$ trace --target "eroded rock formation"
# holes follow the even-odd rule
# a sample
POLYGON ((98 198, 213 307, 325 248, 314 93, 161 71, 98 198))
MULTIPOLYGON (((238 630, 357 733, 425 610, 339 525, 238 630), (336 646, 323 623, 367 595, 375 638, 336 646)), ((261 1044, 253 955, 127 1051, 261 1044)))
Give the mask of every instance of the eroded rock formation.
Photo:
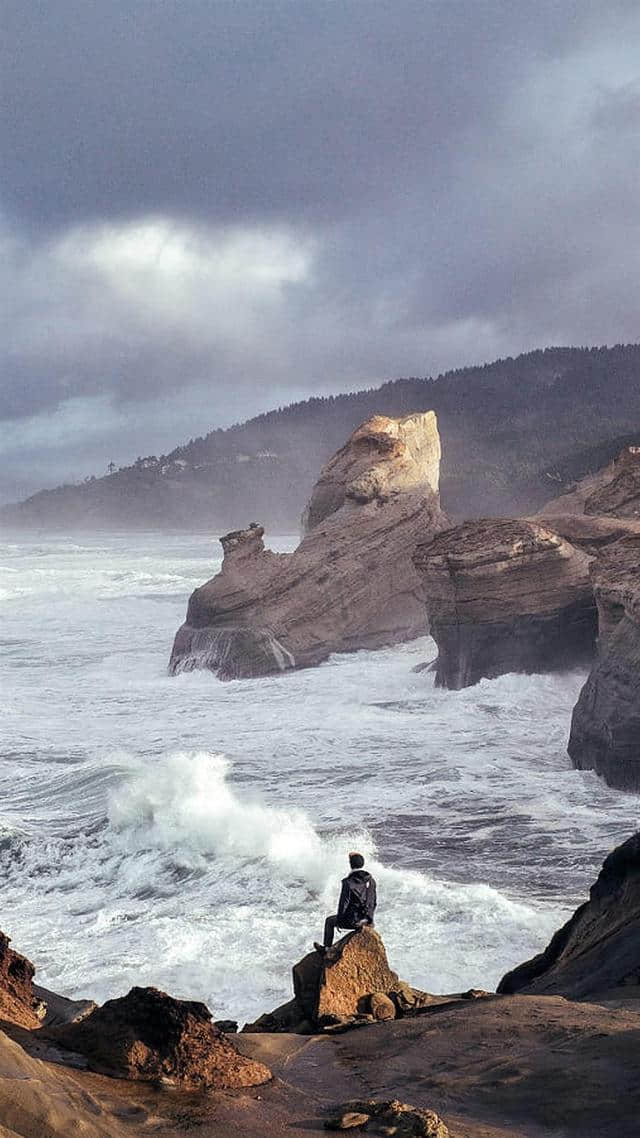
POLYGON ((417 546, 413 562, 422 576, 431 630, 439 648, 435 682, 452 690, 466 687, 485 677, 495 677, 508 672, 535 672, 566 668, 591 659, 596 636, 596 609, 589 577, 589 555, 535 520, 483 519, 454 527, 417 546))
POLYGON ((200 667, 212 669, 223 679, 257 676, 320 663, 332 653, 375 648, 411 639, 428 631, 420 581, 411 560, 418 539, 438 532, 449 524, 438 503, 438 473, 440 446, 435 415, 429 412, 394 420, 377 415, 360 426, 322 472, 306 512, 306 535, 293 554, 277 554, 264 548, 262 527, 255 524, 222 537, 224 558, 220 574, 191 594, 186 621, 176 635, 170 662, 171 673, 200 667))
POLYGON ((396 492, 405 492, 411 488, 420 489, 426 485, 438 496, 441 447, 435 412, 428 412, 394 420, 384 416, 374 416, 355 430, 347 442, 325 466, 314 488, 303 519, 305 531, 311 530, 326 518, 345 507, 352 510, 371 501, 383 502, 396 492))
POLYGON ((582 550, 592 556, 598 556, 603 549, 625 536, 636 533, 640 534, 640 520, 595 515, 579 514, 559 514, 547 515, 543 513, 531 518, 530 520, 559 535, 577 548, 582 550))
POLYGON ((26 958, 10 948, 10 938, 0 931, 0 1019, 27 1028, 39 1027, 45 1009, 34 989, 33 979, 35 972, 34 965, 26 958))
POLYGON ((428 996, 411 988, 390 969, 382 940, 376 930, 366 928, 346 935, 324 956, 315 951, 308 954, 293 967, 294 998, 271 1013, 267 1013, 254 1023, 245 1027, 244 1031, 274 1032, 287 1031, 306 1033, 320 1028, 360 1019, 364 1021, 387 1020, 429 1000, 428 996))
POLYGON ((573 712, 569 745, 569 753, 575 766, 581 769, 595 769, 610 785, 629 790, 640 790, 640 534, 631 534, 603 550, 590 569, 599 617, 599 654, 573 712))
POLYGON ((521 993, 544 995, 562 995, 572 999, 594 998, 616 988, 640 985, 640 834, 636 834, 607 856, 600 873, 590 892, 589 900, 579 907, 570 919, 554 936, 544 952, 516 968, 502 979, 497 991, 502 994, 521 993))
POLYGON ((240 1054, 224 1033, 212 1025, 210 1012, 203 1003, 175 999, 156 989, 133 987, 126 997, 110 1000, 80 1021, 52 1030, 51 1035, 64 1047, 85 1056, 93 1070, 119 1078, 148 1081, 169 1080, 186 1087, 236 1088, 260 1085, 272 1077, 267 1067, 240 1054))
POLYGON ((640 445, 625 447, 614 461, 592 474, 588 475, 577 483, 572 490, 549 502, 541 512, 548 516, 558 513, 597 515, 606 515, 619 518, 640 519, 640 445))

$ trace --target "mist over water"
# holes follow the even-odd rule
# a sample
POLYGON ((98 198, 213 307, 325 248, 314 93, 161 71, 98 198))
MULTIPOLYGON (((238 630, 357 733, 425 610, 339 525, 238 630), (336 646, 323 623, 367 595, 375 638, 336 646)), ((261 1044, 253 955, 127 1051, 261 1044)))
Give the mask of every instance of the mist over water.
MULTIPOLYGON (((592 774, 572 771, 565 749, 571 711, 584 676, 508 676, 455 694, 434 689, 432 675, 411 668, 436 654, 430 638, 394 649, 333 658, 320 668, 271 678, 222 684, 207 672, 168 677, 166 669, 173 636, 184 617, 188 594, 219 568, 218 544, 207 536, 93 535, 78 540, 17 538, 0 545, 0 589, 2 653, 0 867, 4 903, 0 926, 37 965, 39 982, 74 996, 106 998, 147 982, 208 1003, 216 1017, 251 1018, 289 997, 291 965, 319 935, 325 913, 334 910, 348 849, 361 848, 379 882, 379 925, 394 968, 413 983, 433 991, 493 986, 505 970, 540 949, 588 888, 606 852, 637 829, 637 798, 611 791, 592 774)), ((273 541, 274 549, 292 548, 295 538, 273 541)))

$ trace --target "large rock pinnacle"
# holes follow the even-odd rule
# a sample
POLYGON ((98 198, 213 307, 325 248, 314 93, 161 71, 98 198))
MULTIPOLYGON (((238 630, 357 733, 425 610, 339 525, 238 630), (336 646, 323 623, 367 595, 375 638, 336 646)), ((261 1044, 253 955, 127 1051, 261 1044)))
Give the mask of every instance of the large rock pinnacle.
POLYGON ((207 667, 223 679, 257 676, 320 663, 332 653, 379 647, 411 639, 428 631, 421 583, 411 560, 417 541, 440 531, 449 523, 440 508, 438 492, 440 445, 435 414, 428 412, 397 419, 375 416, 359 427, 321 473, 305 512, 307 533, 293 554, 277 554, 264 547, 262 527, 255 524, 222 537, 224 557, 221 573, 191 594, 186 622, 177 633, 170 662, 171 673, 207 667))

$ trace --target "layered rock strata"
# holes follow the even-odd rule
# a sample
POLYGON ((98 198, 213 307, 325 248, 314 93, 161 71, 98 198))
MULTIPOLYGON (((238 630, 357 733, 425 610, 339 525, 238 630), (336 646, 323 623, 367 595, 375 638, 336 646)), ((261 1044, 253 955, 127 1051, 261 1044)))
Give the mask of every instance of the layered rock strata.
POLYGON ((548 517, 557 513, 568 514, 606 515, 615 517, 640 520, 640 446, 626 446, 614 461, 579 481, 572 490, 547 503, 542 512, 548 517))
POLYGON ((603 549, 627 535, 640 534, 640 520, 597 515, 577 514, 559 514, 547 515, 543 513, 528 519, 559 535, 571 544, 592 556, 598 556, 603 549))
POLYGON ((497 993, 505 994, 520 993, 542 995, 562 995, 572 999, 592 998, 617 988, 640 985, 640 835, 636 834, 608 855, 586 902, 578 908, 572 917, 554 936, 546 950, 502 977, 497 993))
POLYGON ((573 713, 568 750, 574 765, 580 769, 593 769, 611 785, 626 790, 640 790, 640 534, 630 534, 603 550, 590 569, 599 617, 599 648, 598 657, 583 688, 573 713))
POLYGON ((306 535, 292 554, 278 554, 264 548, 262 527, 255 524, 222 537, 224 557, 220 573, 191 595, 186 621, 176 635, 170 662, 170 673, 209 667, 222 679, 258 676, 318 664, 332 653, 376 648, 414 638, 428 631, 420 581, 411 560, 418 539, 446 528, 448 522, 439 505, 438 478, 440 446, 435 415, 429 412, 395 420, 377 415, 360 426, 322 472, 306 511, 306 535))
POLYGON ((193 1088, 207 1087, 229 1089, 259 1085, 271 1079, 271 1073, 265 1066, 240 1054, 223 1032, 213 1026, 210 1013, 203 1003, 176 999, 154 988, 132 988, 127 996, 108 1001, 81 1020, 53 1030, 49 1033, 64 1047, 86 1057, 92 1070, 119 1078, 157 1082, 163 1080, 193 1088))
POLYGON ((427 412, 393 420, 384 416, 374 416, 356 429, 347 442, 324 467, 314 487, 303 517, 304 532, 314 529, 320 522, 345 507, 353 512, 361 505, 374 501, 383 502, 395 493, 428 487, 438 496, 441 447, 435 412, 427 412))
POLYGON ((437 643, 436 684, 456 690, 508 672, 534 672, 564 669, 591 660, 596 636, 597 614, 589 577, 589 555, 535 520, 486 519, 464 523, 418 545, 413 561, 422 578, 431 631, 437 643))

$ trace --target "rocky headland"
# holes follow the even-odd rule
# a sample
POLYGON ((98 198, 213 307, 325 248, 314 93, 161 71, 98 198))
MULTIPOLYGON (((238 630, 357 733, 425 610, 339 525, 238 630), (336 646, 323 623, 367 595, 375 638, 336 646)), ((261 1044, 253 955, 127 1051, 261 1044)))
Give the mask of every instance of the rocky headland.
POLYGON ((204 1138, 274 1138, 285 1133, 295 1138, 332 1129, 423 1138, 630 1138, 637 1133, 638 1086, 640 1075, 640 975, 637 947, 640 930, 640 835, 636 835, 608 856, 587 900, 539 956, 508 973, 495 994, 479 990, 434 996, 414 990, 390 968, 383 940, 373 928, 348 934, 323 956, 312 952, 293 967, 293 1001, 230 1037, 215 1027, 205 1005, 173 998, 152 988, 133 988, 127 996, 97 1006, 48 993, 45 1007, 33 985, 33 966, 2 941, 4 963, 0 969, 0 1134, 5 1138, 120 1138, 153 1134, 160 1138, 196 1132, 204 1138))
POLYGON ((583 480, 573 492, 551 502, 536 517, 519 519, 482 519, 457 525, 417 543, 413 562, 422 579, 431 632, 437 642, 436 683, 455 690, 510 672, 548 672, 582 665, 592 669, 574 710, 568 749, 575 767, 595 770, 611 785, 628 791, 640 788, 640 447, 628 445, 610 466, 583 480))
POLYGON ((278 554, 264 548, 262 527, 255 524, 222 537, 224 559, 219 574, 191 595, 186 621, 176 635, 170 662, 171 673, 207 667, 223 679, 257 676, 318 664, 332 653, 375 648, 412 639, 428 631, 420 580, 410 559, 418 539, 446 528, 448 522, 440 507, 438 491, 440 444, 435 414, 426 412, 397 419, 375 416, 361 425, 322 471, 304 514, 305 535, 293 554, 278 554))

